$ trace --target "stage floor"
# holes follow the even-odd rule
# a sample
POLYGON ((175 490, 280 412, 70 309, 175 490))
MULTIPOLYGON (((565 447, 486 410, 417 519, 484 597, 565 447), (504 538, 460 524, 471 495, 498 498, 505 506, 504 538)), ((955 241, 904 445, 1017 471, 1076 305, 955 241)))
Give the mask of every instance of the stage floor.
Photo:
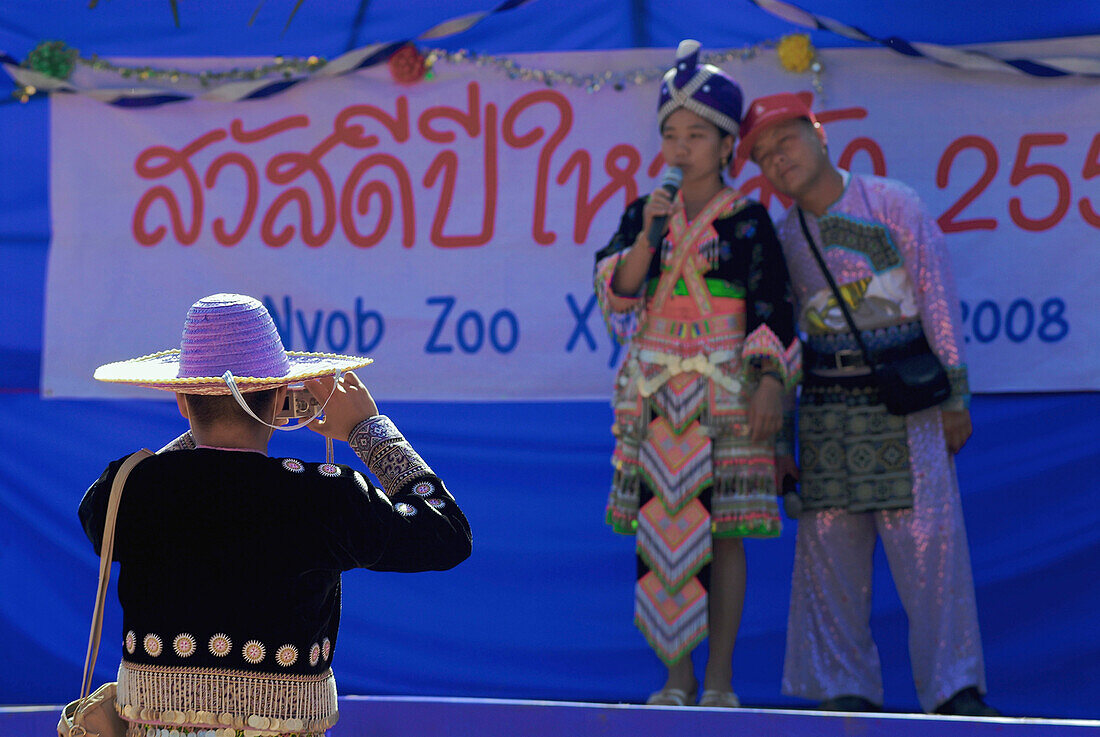
MULTIPOLYGON (((832 714, 824 712, 743 708, 737 710, 587 703, 451 698, 345 696, 340 698, 340 723, 330 731, 331 737, 624 737, 679 737, 687 733, 695 737, 786 737, 792 735, 800 737, 946 737, 1097 737, 1100 721, 1005 718, 969 718, 903 714, 832 714)), ((0 707, 0 737, 42 737, 54 733, 61 706, 0 707)))

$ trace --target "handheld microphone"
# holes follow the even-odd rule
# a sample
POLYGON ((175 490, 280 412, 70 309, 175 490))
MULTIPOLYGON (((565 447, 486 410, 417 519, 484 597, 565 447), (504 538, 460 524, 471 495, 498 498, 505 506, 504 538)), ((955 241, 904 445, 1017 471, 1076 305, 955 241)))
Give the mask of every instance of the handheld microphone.
MULTIPOLYGON (((681 186, 683 179, 682 170, 678 167, 669 167, 665 170, 659 186, 664 189, 674 198, 681 186)), ((667 216, 658 216, 653 218, 648 235, 648 242, 651 249, 658 250, 661 245, 668 220, 667 216)))

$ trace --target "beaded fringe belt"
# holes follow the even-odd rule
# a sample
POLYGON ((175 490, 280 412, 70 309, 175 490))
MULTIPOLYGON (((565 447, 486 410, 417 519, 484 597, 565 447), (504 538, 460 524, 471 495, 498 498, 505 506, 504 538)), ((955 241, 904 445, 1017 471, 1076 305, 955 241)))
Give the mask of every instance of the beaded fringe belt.
POLYGON ((254 734, 276 734, 324 732, 335 724, 338 717, 336 684, 331 669, 319 675, 298 676, 212 669, 148 666, 124 662, 120 666, 118 676, 117 707, 122 717, 128 721, 149 725, 183 726, 214 730, 244 730, 254 734))

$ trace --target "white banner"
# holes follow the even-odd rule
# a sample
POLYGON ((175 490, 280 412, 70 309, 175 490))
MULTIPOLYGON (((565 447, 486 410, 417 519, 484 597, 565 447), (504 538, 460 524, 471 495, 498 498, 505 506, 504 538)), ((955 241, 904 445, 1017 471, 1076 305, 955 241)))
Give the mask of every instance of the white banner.
MULTIPOLYGON (((96 365, 177 346, 186 308, 197 298, 220 291, 247 293, 266 301, 289 349, 366 354, 377 360, 361 374, 380 398, 413 400, 606 399, 620 352, 605 331, 591 291, 592 254, 608 241, 627 202, 653 188, 661 167, 655 117, 656 83, 596 91, 522 82, 474 65, 438 65, 433 80, 406 87, 393 84, 385 67, 305 84, 264 100, 231 103, 192 101, 147 109, 119 109, 79 95, 56 95, 51 102, 51 201, 53 236, 48 275, 42 390, 45 396, 147 396, 139 390, 97 384, 91 377, 96 365)), ((1094 81, 1022 78, 996 73, 965 73, 877 49, 824 51, 826 100, 816 102, 836 158, 856 171, 884 173, 914 186, 947 233, 964 307, 972 387, 978 392, 1100 389, 1100 333, 1092 290, 1100 280, 1100 89, 1094 81)), ((530 54, 518 58, 527 66, 558 69, 624 69, 668 64, 670 51, 530 54)), ((808 88, 808 77, 783 73, 772 53, 726 66, 750 96, 808 88)), ((1088 45, 1071 39, 990 49, 999 54, 1071 53, 1088 45)), ((779 214, 783 208, 749 163, 736 182, 779 214)))

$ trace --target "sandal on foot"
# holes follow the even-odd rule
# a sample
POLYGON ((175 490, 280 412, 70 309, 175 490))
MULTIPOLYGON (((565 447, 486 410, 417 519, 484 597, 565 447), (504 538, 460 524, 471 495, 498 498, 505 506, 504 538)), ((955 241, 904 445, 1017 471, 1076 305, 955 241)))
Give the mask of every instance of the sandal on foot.
POLYGON ((689 704, 689 696, 686 690, 676 688, 664 688, 653 693, 646 699, 646 705, 680 706, 685 706, 689 704))
POLYGON ((708 689, 703 691, 698 706, 703 707, 732 708, 737 708, 741 706, 740 702, 736 694, 732 691, 724 691, 708 689))

